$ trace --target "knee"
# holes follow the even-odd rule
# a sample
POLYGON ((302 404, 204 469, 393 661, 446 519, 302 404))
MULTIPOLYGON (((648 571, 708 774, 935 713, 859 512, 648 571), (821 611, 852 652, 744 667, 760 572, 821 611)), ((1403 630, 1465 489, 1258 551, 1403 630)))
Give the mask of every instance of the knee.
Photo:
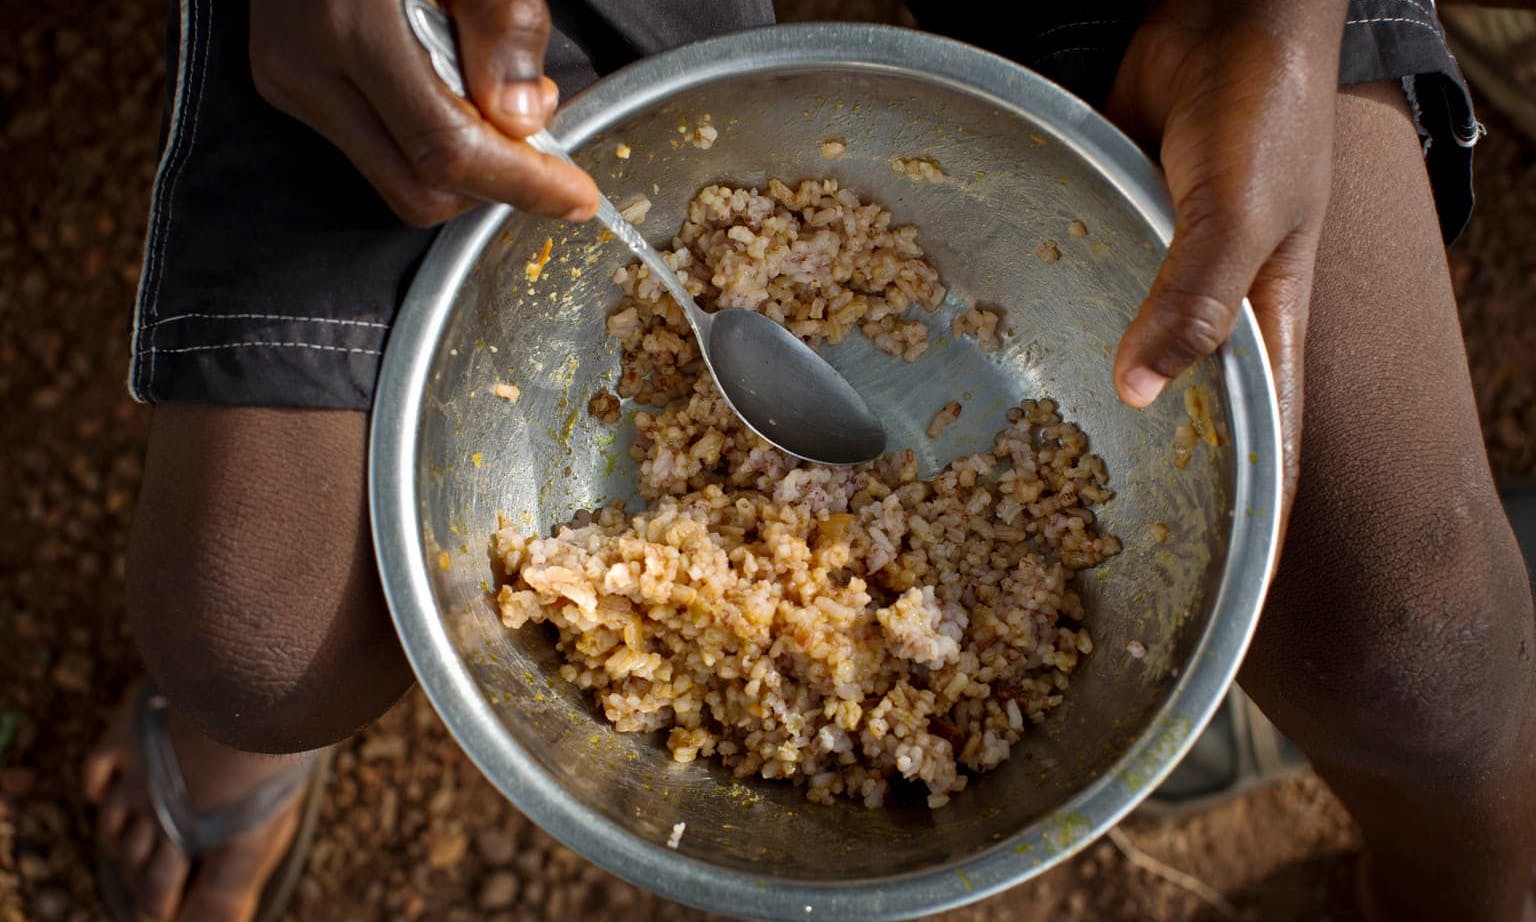
POLYGON ((204 568, 233 566, 248 573, 261 567, 261 562, 214 560, 196 554, 171 561, 139 559, 130 578, 130 615, 149 675, 172 704, 215 739, 242 750, 261 752, 297 752, 318 748, 343 739, 381 714, 407 687, 410 678, 376 587, 352 584, 346 593, 307 593, 276 585, 254 592, 246 581, 206 576, 204 568))
POLYGON ((1536 691, 1532 668, 1533 622, 1528 577, 1495 497, 1466 502, 1420 503, 1415 511, 1398 510, 1391 524, 1321 535, 1302 521, 1289 542, 1244 676, 1262 703, 1314 757, 1374 772, 1409 773, 1448 781, 1494 771, 1530 740, 1536 691))
POLYGON ((304 751, 337 742, 382 713, 408 686, 410 674, 389 619, 375 571, 362 484, 361 439, 338 439, 322 417, 322 433, 304 433, 308 418, 283 419, 280 431, 264 433, 260 416, 227 426, 222 415, 212 424, 200 416, 165 427, 158 409, 129 547, 127 589, 130 620, 149 674, 171 703, 216 739, 243 750, 273 752, 304 751), (355 440, 358 446, 352 463, 334 463, 355 440), (305 457, 318 444, 321 457, 305 457))

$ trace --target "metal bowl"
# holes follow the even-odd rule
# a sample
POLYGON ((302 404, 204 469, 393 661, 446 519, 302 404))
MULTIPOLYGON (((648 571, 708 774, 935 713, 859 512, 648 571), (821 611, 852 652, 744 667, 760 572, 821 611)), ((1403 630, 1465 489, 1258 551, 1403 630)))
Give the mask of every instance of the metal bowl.
POLYGON ((465 216, 443 230, 415 280, 390 339, 373 416, 371 498, 380 572, 404 647, 430 699, 477 766, 531 819, 598 865, 667 897, 732 916, 897 919, 959 905, 1020 882, 1065 859, 1126 815, 1179 760, 1229 687, 1254 627, 1276 552, 1279 461, 1277 406, 1255 322, 1245 310, 1228 345, 1147 412, 1129 411, 1113 395, 1109 368, 1118 338, 1154 276, 1172 229, 1161 176, 1137 148, 1077 98, 1008 61, 935 36, 880 26, 785 26, 722 37, 653 57, 609 77, 571 102, 553 128, 620 204, 643 193, 655 203, 643 230, 667 242, 695 190, 715 180, 752 184, 830 175, 920 227, 922 243, 955 295, 934 317, 938 344, 912 366, 873 352, 860 336, 828 353, 888 420, 894 445, 918 447, 926 468, 989 444, 1008 407, 1024 397, 1051 396, 1087 431, 1118 492, 1101 517, 1124 540, 1124 553, 1080 578, 1097 649, 1075 673, 1065 704, 1016 748, 1012 758, 939 810, 810 805, 790 784, 737 780, 711 763, 673 764, 658 738, 614 733, 580 692, 560 680, 550 638, 538 629, 504 630, 486 589, 494 582, 487 546, 498 513, 544 532, 580 510, 632 495, 634 466, 623 453, 633 426, 606 427, 586 415, 588 396, 615 381, 619 358, 603 322, 619 295, 609 275, 632 258, 591 226, 570 226, 491 206, 465 216), (1185 413, 1179 392, 1194 383, 1208 388, 1228 443, 1199 449, 1185 470, 1174 467, 1170 442, 1185 413), (947 318, 963 297, 1005 306, 1005 348, 989 357, 947 336, 947 318), (921 435, 935 408, 965 391, 966 414, 936 443, 921 435), (942 183, 915 183, 891 168, 895 156, 929 156, 948 173, 942 183), (708 115, 721 135, 711 150, 696 149, 683 132, 708 115), (524 267, 551 239, 553 256, 538 282, 528 282, 524 267), (522 388, 515 407, 489 393, 497 381, 522 388), (822 159, 823 138, 845 139, 846 158, 822 159), (1056 240, 1060 261, 1037 259, 1038 244, 1056 240), (677 822, 687 829, 675 851, 664 844, 677 822), (1152 522, 1169 526, 1166 544, 1147 536, 1152 522), (1068 233, 1074 219, 1087 225, 1086 238, 1068 233))

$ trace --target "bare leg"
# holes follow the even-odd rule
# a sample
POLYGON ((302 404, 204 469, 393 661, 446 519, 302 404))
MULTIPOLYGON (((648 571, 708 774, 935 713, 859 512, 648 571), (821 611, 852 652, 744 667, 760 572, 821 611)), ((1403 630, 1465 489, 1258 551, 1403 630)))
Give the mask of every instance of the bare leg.
POLYGON ((1280 570, 1242 679, 1255 700, 1303 747, 1360 824, 1372 861, 1367 890, 1381 919, 1510 922, 1520 918, 1536 856, 1536 679, 1532 605, 1523 562, 1499 503, 1485 457, 1448 273, 1419 146, 1398 85, 1382 84, 1347 91, 1340 96, 1335 175, 1315 285, 1306 357, 1306 409, 1300 486, 1280 570))
MULTIPOLYGON (((409 684, 409 674, 385 611, 373 562, 364 491, 366 418, 357 412, 166 406, 157 408, 129 552, 128 601, 135 634, 152 678, 170 702, 169 730, 195 804, 202 811, 237 799, 291 763, 294 757, 254 753, 298 753, 334 743, 381 714, 409 684)), ((140 910, 149 918, 223 922, 248 919, 296 828, 297 806, 205 858, 188 886, 188 861, 161 832, 149 806, 142 765, 126 708, 88 759, 84 773, 87 797, 98 805, 98 836, 135 888, 140 910)))

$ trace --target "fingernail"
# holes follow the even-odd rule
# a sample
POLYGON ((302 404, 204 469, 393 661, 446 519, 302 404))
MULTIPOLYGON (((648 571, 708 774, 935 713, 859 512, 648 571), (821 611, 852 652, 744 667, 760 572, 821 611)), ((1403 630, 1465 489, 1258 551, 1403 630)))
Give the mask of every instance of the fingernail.
POLYGON ((542 100, 539 88, 534 84, 522 83, 504 87, 501 91, 499 99, 499 107, 502 115, 510 119, 522 121, 536 128, 542 115, 542 100))
POLYGON ((583 205, 575 207, 562 216, 562 220, 574 222, 583 222, 592 218, 595 214, 595 208, 583 205))
POLYGON ((1137 367, 1129 370, 1124 374, 1123 383, 1131 398, 1131 402, 1138 408, 1143 408, 1153 403, 1167 385, 1169 379, 1148 368, 1137 367))

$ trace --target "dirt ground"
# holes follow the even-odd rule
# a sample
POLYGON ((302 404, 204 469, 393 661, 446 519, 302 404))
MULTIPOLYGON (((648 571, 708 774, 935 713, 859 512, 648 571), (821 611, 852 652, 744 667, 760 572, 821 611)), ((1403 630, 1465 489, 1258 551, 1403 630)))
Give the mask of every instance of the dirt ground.
MULTIPOLYGON (((0 406, 0 668, 0 922, 97 919, 90 826, 77 794, 80 757, 139 668, 123 619, 124 543, 150 413, 125 396, 129 313, 136 284, 163 92, 164 2, 7 4, 12 49, 0 62, 0 406)), ((702 919, 701 915, 618 882, 556 844, 516 813, 466 761, 419 693, 411 695, 377 725, 342 747, 317 844, 291 920, 702 919)), ((1491 459, 1500 478, 1530 480, 1536 465, 1536 328, 1528 313, 1536 295, 1536 154, 1488 110, 1489 136, 1478 151, 1481 204, 1472 226, 1453 251, 1453 267, 1491 459)), ((1237 906, 1241 919, 1350 921, 1357 836, 1347 816, 1321 783, 1304 776, 1178 822, 1131 821, 1123 830, 1135 847, 1203 881, 1237 906)), ((1201 898, 1132 864, 1119 846, 1106 841, 1029 885, 943 918, 957 920, 1161 920, 1225 918, 1201 898)), ((883 15, 894 4, 875 0, 864 8, 883 15)))

